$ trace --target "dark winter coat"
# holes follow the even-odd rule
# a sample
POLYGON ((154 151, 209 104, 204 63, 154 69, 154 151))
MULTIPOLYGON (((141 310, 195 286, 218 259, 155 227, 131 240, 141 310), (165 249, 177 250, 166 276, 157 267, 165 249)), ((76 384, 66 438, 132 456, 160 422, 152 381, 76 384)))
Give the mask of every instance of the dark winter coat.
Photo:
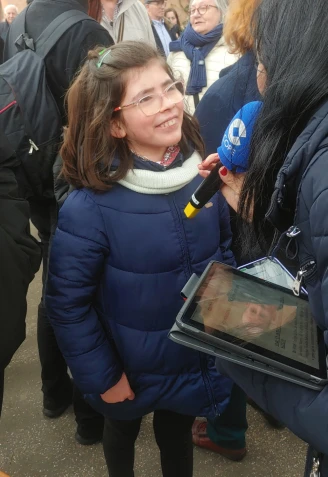
POLYGON ((15 170, 17 166, 17 159, 0 158, 0 372, 8 365, 13 355, 25 338, 26 296, 29 284, 39 268, 41 259, 41 250, 37 242, 29 233, 29 203, 17 197, 17 183, 15 177, 15 170))
MULTIPOLYGON (((251 50, 243 56, 234 64, 221 71, 220 78, 210 87, 201 100, 194 114, 198 120, 200 125, 201 135, 204 141, 207 155, 217 152, 217 148, 221 143, 224 133, 226 129, 236 113, 246 104, 252 101, 260 100, 260 94, 258 90, 256 78, 255 56, 251 50)), ((260 257, 258 250, 254 250, 246 256, 242 256, 237 226, 236 213, 230 208, 232 235, 233 233, 232 249, 238 265, 250 262, 260 257)))
POLYGON ((220 72, 220 77, 207 91, 197 107, 195 115, 199 122, 201 131, 201 135, 205 143, 206 155, 217 152, 217 148, 221 143, 225 130, 236 113, 246 104, 252 101, 256 101, 261 99, 257 86, 256 77, 255 58, 253 52, 248 52, 239 59, 236 63, 220 72))
MULTIPOLYGON (((167 57, 166 56, 163 45, 155 27, 151 21, 151 25, 155 40, 157 48, 161 54, 165 57, 167 57)), ((172 41, 176 40, 176 37, 173 31, 168 28, 168 27, 165 21, 164 23, 165 29, 166 29, 172 40, 172 41)))
MULTIPOLYGON (((197 176, 181 189, 165 194, 150 194, 136 192, 118 184, 105 194, 84 189, 72 192, 66 200, 60 212, 58 226, 52 245, 47 296, 47 311, 55 331, 58 343, 77 384, 93 406, 102 413, 116 419, 134 419, 157 409, 166 409, 189 415, 213 417, 222 411, 228 403, 232 382, 217 374, 212 358, 176 344, 169 340, 167 336, 183 303, 180 292, 193 273, 201 274, 209 261, 214 259, 234 265, 234 258, 229 248, 231 237, 227 204, 220 193, 212 199, 213 206, 203 210, 192 221, 186 218, 183 211, 192 193, 202 179, 197 176), (135 395, 135 400, 114 404, 105 404, 99 396, 117 383, 124 369, 135 395)), ((147 168, 150 174, 163 174, 155 164, 140 161, 139 168, 147 168)))
MULTIPOLYGON (((327 211, 328 195, 328 103, 325 103, 316 113, 296 141, 278 175, 275 191, 273 195, 270 219, 281 232, 285 231, 292 225, 297 226, 301 232, 296 238, 299 248, 298 257, 299 265, 303 266, 310 260, 314 260, 316 264, 314 271, 305 282, 309 295, 311 309, 319 327, 326 331, 328 327, 328 215, 327 211)), ((320 392, 311 390, 222 361, 218 361, 218 369, 230 376, 253 399, 265 410, 284 424, 314 449, 324 454, 321 465, 321 477, 328 477, 328 385, 320 392)))

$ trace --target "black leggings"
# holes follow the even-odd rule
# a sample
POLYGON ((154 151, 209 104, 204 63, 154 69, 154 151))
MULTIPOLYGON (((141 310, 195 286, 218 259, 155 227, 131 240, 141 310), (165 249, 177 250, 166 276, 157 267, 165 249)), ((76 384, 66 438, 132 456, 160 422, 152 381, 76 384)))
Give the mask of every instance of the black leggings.
MULTIPOLYGON (((193 471, 193 460, 192 427, 195 418, 164 410, 159 410, 154 412, 153 424, 156 441, 160 451, 162 472, 164 477, 192 477, 193 471)), ((120 420, 113 420, 106 417, 103 441, 103 447, 106 461, 109 473, 109 477, 134 477, 134 470, 135 442, 139 433, 142 418, 128 421, 120 420)))

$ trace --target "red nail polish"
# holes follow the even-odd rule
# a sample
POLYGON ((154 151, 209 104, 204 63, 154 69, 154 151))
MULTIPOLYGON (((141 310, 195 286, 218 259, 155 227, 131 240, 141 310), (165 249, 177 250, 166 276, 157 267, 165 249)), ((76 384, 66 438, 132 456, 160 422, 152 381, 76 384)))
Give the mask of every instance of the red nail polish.
POLYGON ((226 167, 222 167, 220 170, 220 174, 223 176, 226 176, 228 172, 227 168, 226 167))

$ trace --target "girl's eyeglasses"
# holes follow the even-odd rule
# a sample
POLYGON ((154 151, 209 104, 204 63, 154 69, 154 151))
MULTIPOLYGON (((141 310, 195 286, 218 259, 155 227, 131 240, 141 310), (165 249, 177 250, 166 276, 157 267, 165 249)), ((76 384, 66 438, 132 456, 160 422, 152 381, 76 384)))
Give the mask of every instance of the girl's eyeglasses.
POLYGON ((174 105, 183 101, 185 95, 184 88, 184 84, 180 81, 176 81, 170 85, 160 94, 152 94, 145 96, 141 98, 137 101, 124 105, 118 107, 114 109, 114 112, 122 110, 125 108, 133 106, 138 106, 145 116, 151 116, 157 114, 162 109, 163 101, 164 96, 174 105))
POLYGON ((218 9, 218 7, 214 5, 202 5, 197 8, 191 7, 193 8, 189 9, 189 15, 191 16, 195 15, 196 11, 197 11, 200 16, 202 16, 207 12, 209 8, 214 8, 218 9))

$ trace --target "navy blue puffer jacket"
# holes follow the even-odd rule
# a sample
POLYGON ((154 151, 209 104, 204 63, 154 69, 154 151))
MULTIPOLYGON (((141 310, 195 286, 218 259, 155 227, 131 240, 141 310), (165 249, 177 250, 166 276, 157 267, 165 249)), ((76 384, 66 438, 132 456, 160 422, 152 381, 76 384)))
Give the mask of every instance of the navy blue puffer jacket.
MULTIPOLYGON (((117 184, 110 192, 96 193, 85 189, 72 192, 60 211, 58 226, 52 245, 47 296, 47 309, 60 347, 77 384, 94 408, 106 415, 118 419, 134 419, 157 409, 165 409, 189 415, 204 415, 212 418, 223 411, 229 399, 232 382, 227 378, 219 375, 211 358, 175 344, 166 337, 183 303, 179 293, 193 272, 201 274, 210 260, 217 260, 234 265, 234 259, 229 247, 231 239, 228 208, 220 193, 211 200, 212 206, 205 208, 192 220, 187 220, 182 211, 201 179, 197 176, 187 186, 167 194, 143 194, 117 184), (117 383, 124 370, 136 396, 134 400, 115 404, 105 404, 99 395, 117 383)), ((154 171, 153 164, 151 174, 166 174, 163 170, 154 171)))

